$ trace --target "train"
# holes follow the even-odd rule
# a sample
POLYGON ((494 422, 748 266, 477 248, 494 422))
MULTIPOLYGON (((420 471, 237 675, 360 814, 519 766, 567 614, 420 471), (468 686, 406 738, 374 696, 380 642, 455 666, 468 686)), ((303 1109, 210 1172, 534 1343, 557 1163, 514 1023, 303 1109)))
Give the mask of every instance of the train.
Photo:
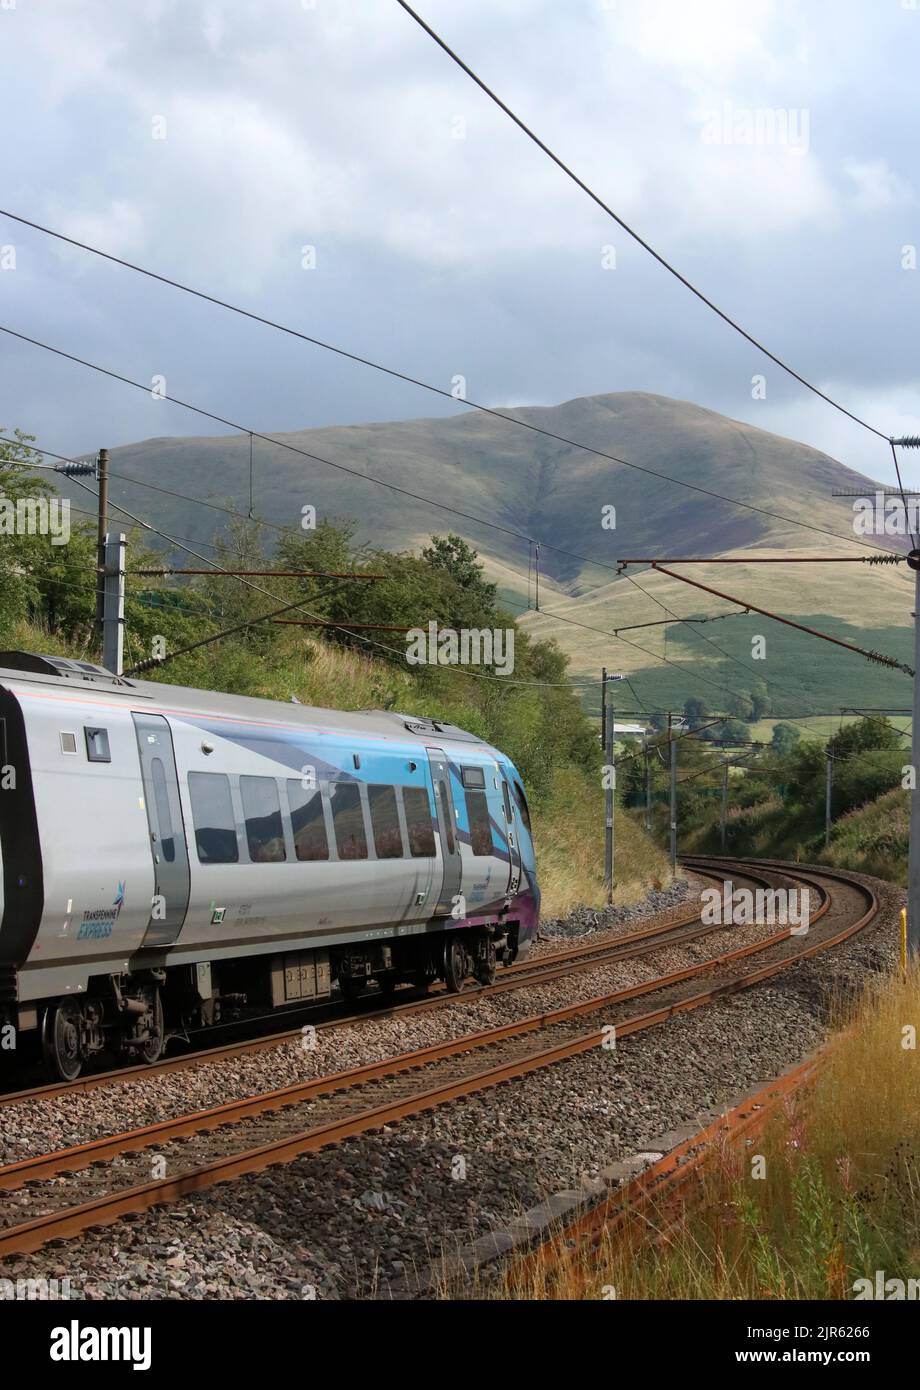
POLYGON ((303 1008, 340 994, 352 1000, 372 983, 385 1000, 405 981, 424 989, 439 979, 451 991, 494 981, 497 966, 526 958, 537 933, 540 900, 529 811, 521 775, 508 757, 476 736, 441 720, 386 711, 345 712, 126 678, 87 661, 8 650, 0 653, 0 884, 0 1036, 39 1050, 49 1077, 73 1081, 98 1052, 153 1064, 169 1041, 247 1015, 303 1008))

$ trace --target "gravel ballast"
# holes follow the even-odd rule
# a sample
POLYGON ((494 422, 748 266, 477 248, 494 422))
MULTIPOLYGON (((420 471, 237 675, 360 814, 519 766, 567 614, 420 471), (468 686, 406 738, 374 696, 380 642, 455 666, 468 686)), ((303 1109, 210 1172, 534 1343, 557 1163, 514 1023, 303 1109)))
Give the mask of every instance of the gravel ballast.
MULTIPOLYGON (((281 1167, 212 1189, 141 1218, 87 1234, 62 1246, 8 1260, 0 1278, 67 1277, 76 1298, 334 1298, 381 1295, 440 1256, 500 1227, 556 1190, 575 1186, 610 1163, 653 1146, 666 1131, 702 1120, 706 1112, 774 1075, 820 1044, 826 1034, 827 1001, 840 987, 862 984, 897 960, 897 915, 904 893, 876 882, 883 910, 873 926, 830 953, 788 968, 768 983, 621 1041, 614 1051, 598 1049, 524 1079, 281 1167)), ((559 988, 583 998, 640 978, 676 967, 665 956, 726 949, 726 933, 531 990, 459 1006, 470 1030, 547 1007, 539 996, 552 994, 551 1008, 570 1000, 559 988)), ((212 1066, 158 1077, 152 1119, 172 1113, 171 1086, 181 1083, 182 1105, 207 1104, 304 1077, 303 1055, 279 1064, 265 1053, 236 1059, 218 1097, 212 1066), (274 1071, 297 1063, 297 1073, 273 1079, 274 1071), (209 1099, 190 1100, 189 1085, 209 1099)), ((39 1152, 58 1142, 48 1122, 82 1135, 95 1109, 94 1134, 144 1121, 124 1101, 137 1083, 68 1098, 68 1104, 44 1102, 13 1136, 8 1128, 17 1105, 3 1112, 4 1146, 18 1141, 32 1148, 44 1123, 39 1152)), ((455 1008, 334 1030, 336 1056, 315 1058, 316 1074, 393 1051, 419 1046, 456 1032, 455 1008)), ((745 928, 734 928, 730 944, 743 944, 745 928)))

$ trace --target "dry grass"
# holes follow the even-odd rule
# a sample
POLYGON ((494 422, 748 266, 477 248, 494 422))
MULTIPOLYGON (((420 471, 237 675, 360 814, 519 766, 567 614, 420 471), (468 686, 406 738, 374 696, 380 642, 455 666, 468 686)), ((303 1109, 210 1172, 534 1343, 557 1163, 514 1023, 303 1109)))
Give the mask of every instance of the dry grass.
MULTIPOLYGON (((570 769, 557 774, 552 791, 543 808, 534 809, 534 831, 543 915, 550 918, 564 915, 580 904, 599 908, 607 902, 604 880, 604 796, 599 786, 570 769)), ((629 812, 617 807, 615 827, 615 903, 622 905, 634 903, 644 897, 651 888, 660 888, 672 881, 667 857, 652 841, 629 812)))
POLYGON ((687 1212, 664 1208, 632 1215, 624 1232, 596 1249, 571 1253, 561 1242, 553 1252, 562 1259, 512 1265, 494 1296, 519 1299, 744 1299, 853 1298, 857 1278, 916 1279, 920 1276, 920 1062, 909 1030, 920 1025, 920 971, 905 982, 888 976, 839 1017, 848 1027, 813 1085, 786 1104, 748 1146, 726 1147, 715 1153, 700 1181, 697 1200, 687 1212))

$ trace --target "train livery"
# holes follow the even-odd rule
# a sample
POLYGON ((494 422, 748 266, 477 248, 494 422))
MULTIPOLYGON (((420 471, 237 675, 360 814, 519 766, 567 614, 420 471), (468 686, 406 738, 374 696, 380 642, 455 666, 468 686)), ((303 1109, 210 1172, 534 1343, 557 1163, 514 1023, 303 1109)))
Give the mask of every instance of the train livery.
POLYGON ((488 984, 500 963, 525 957, 535 936, 540 902, 528 809, 520 774, 504 754, 456 726, 388 711, 347 713, 117 677, 93 663, 4 651, 0 655, 0 852, 3 861, 0 930, 0 1023, 37 1038, 51 1075, 72 1080, 92 1055, 105 1049, 142 1061, 155 1062, 169 1037, 212 1025, 250 1008, 268 1011, 326 999, 335 985, 350 998, 375 979, 385 995, 402 981, 461 989, 470 976, 488 984))

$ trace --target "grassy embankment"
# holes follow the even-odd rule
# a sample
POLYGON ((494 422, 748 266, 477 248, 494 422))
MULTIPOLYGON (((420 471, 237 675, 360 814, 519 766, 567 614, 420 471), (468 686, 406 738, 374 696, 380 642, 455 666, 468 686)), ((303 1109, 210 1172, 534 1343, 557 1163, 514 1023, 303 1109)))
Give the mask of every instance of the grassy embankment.
POLYGON ((860 1000, 839 1011, 838 1022, 845 1029, 814 1084, 779 1109, 751 1145, 727 1146, 715 1153, 703 1176, 698 1200, 675 1226, 673 1211, 637 1214, 620 1237, 557 1265, 512 1267, 499 1295, 513 1298, 726 1299, 853 1299, 857 1279, 920 1279, 920 1062, 910 1030, 920 1024, 920 973, 904 982, 893 975, 875 983, 860 1000))
MULTIPOLYGON (((830 844, 825 847, 822 817, 816 808, 799 809, 772 795, 754 804, 731 811, 728 819, 727 852, 742 855, 788 858, 804 862, 815 862, 872 874, 896 883, 906 883, 909 821, 909 794, 898 787, 850 811, 832 824, 830 844)), ((717 851, 716 811, 708 825, 701 825, 685 837, 681 847, 688 852, 717 851)))

